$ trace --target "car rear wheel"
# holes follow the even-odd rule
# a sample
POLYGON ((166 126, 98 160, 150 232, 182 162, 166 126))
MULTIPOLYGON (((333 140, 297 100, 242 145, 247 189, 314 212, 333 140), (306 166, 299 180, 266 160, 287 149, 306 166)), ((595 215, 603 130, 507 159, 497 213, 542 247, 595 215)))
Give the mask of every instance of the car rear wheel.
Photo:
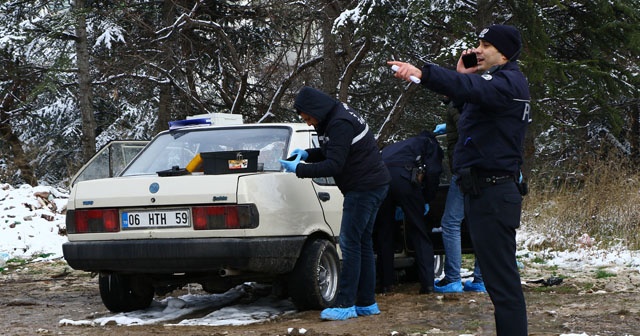
POLYGON ((141 278, 132 276, 116 274, 104 274, 99 277, 99 287, 102 300, 106 308, 113 312, 127 312, 147 308, 151 304, 154 294, 154 290, 152 285, 141 278))
POLYGON ((293 302, 297 309, 302 310, 319 310, 329 307, 334 303, 337 296, 339 276, 339 269, 340 261, 335 246, 326 240, 314 240, 305 245, 305 247, 299 258, 288 282, 289 286, 289 293, 293 302))

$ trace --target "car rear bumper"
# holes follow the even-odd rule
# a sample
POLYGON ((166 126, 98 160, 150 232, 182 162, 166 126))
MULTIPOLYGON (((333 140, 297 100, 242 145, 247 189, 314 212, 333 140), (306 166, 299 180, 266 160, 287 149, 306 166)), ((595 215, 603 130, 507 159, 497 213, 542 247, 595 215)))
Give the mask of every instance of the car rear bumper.
POLYGON ((223 269, 274 274, 287 273, 293 269, 307 237, 301 236, 294 237, 244 238, 169 239, 126 240, 118 241, 71 241, 63 244, 63 254, 68 264, 75 269, 96 272, 125 272, 159 274, 189 272, 217 272, 223 269))

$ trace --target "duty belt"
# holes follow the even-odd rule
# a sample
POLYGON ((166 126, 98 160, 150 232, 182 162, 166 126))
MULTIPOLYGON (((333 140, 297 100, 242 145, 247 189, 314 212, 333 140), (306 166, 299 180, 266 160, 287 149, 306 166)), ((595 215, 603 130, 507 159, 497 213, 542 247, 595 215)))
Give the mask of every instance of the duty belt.
POLYGON ((477 182, 479 187, 481 188, 510 182, 515 182, 515 177, 512 175, 504 175, 502 176, 477 177, 477 182))

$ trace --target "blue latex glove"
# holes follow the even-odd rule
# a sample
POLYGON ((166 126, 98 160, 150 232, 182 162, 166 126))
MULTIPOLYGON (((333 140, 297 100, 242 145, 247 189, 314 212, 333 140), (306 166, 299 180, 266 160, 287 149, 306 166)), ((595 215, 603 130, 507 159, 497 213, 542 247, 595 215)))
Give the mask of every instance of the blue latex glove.
POLYGON ((291 152, 291 156, 296 155, 298 155, 301 160, 306 161, 309 155, 307 151, 303 149, 296 148, 291 152))
POLYGON ((284 160, 280 159, 279 162, 280 162, 282 167, 284 168, 286 172, 296 172, 297 165, 299 164, 300 160, 300 155, 298 155, 295 160, 291 161, 284 160))
POLYGON ((438 124, 435 128, 433 132, 435 134, 444 134, 446 131, 446 124, 438 124))
POLYGON ((398 221, 403 220, 404 216, 404 215, 403 211, 401 207, 396 207, 395 216, 395 220, 398 221))
POLYGON ((428 203, 425 203, 425 207, 424 208, 425 210, 423 215, 427 215, 430 209, 430 207, 428 203))

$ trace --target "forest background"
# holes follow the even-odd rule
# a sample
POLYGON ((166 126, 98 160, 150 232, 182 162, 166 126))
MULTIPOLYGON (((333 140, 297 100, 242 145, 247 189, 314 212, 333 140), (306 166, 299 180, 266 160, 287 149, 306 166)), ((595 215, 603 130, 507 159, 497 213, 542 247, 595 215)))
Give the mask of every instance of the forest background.
POLYGON ((376 134, 380 145, 400 140, 444 122, 443 97, 393 77, 386 60, 400 60, 419 65, 429 61, 453 69, 462 50, 477 46, 477 32, 491 24, 510 24, 521 30, 524 48, 519 63, 531 86, 533 122, 526 136, 524 169, 532 190, 526 201, 528 220, 570 236, 585 233, 610 237, 610 241, 640 247, 638 231, 640 181, 636 168, 640 160, 640 0, 527 1, 449 0, 291 0, 201 1, 164 0, 2 0, 0 10, 0 181, 13 184, 66 186, 70 176, 100 148, 113 139, 148 139, 168 126, 168 121, 196 114, 215 112, 241 114, 247 123, 299 121, 292 109, 294 95, 304 85, 314 86, 345 102, 362 114, 376 134))

